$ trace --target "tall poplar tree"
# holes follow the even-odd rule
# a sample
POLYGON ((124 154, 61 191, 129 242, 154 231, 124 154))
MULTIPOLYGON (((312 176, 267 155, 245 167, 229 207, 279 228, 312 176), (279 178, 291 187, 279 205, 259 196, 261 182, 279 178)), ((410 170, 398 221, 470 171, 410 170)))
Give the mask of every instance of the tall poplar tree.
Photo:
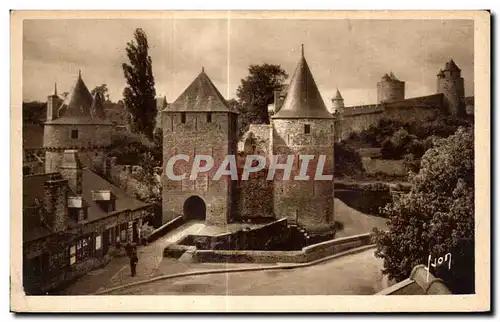
POLYGON ((134 40, 127 43, 126 51, 130 64, 123 63, 122 66, 128 86, 123 90, 124 102, 131 116, 131 127, 132 131, 145 134, 148 138, 152 139, 157 111, 155 96, 156 97, 154 76, 152 70, 152 61, 148 51, 149 47, 146 33, 139 28, 134 31, 134 40))

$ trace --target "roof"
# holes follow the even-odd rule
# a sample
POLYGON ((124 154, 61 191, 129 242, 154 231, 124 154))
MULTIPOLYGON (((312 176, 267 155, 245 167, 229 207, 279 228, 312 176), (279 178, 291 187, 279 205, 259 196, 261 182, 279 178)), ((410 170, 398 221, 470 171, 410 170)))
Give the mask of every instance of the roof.
POLYGON ((111 214, 102 210, 97 203, 93 201, 93 191, 98 190, 109 190, 115 197, 115 211, 118 212, 130 209, 131 210, 147 206, 147 204, 129 195, 119 188, 89 169, 84 169, 82 175, 82 196, 85 202, 89 205, 88 212, 88 220, 91 221, 100 219, 108 216, 111 214))
POLYGON ((391 80, 398 81, 400 80, 398 79, 397 78, 393 73, 392 71, 391 71, 389 76, 391 80))
POLYGON ((343 98, 339 90, 337 88, 336 93, 336 94, 333 98, 333 100, 343 100, 343 98))
POLYGON ((40 222, 37 211, 43 201, 44 195, 44 191, 43 186, 46 181, 63 179, 60 173, 47 173, 45 174, 40 174, 25 176, 23 176, 23 196, 22 200, 23 206, 23 241, 28 241, 37 239, 52 234, 51 230, 40 222))
POLYGON ((287 94, 284 102, 280 110, 272 117, 273 119, 288 118, 307 118, 328 119, 332 119, 333 117, 328 111, 323 101, 303 53, 296 68, 289 86, 287 90, 287 94))
MULTIPOLYGON (((149 205, 129 195, 119 188, 89 169, 84 168, 82 171, 82 192, 83 204, 88 206, 88 221, 93 221, 98 220, 128 209, 133 210, 149 205), (93 192, 99 190, 109 190, 115 199, 115 211, 110 213, 103 211, 97 203, 93 199, 93 192)), ((36 210, 37 199, 42 202, 44 195, 44 191, 43 186, 46 181, 53 179, 62 179, 62 175, 59 173, 44 174, 27 176, 23 176, 23 241, 29 241, 44 237, 52 233, 48 227, 46 227, 37 219, 36 210)), ((78 224, 68 217, 68 226, 72 227, 78 224)), ((69 191, 68 196, 77 196, 73 191, 69 191)))
POLYGON ((441 279, 435 277, 432 273, 428 272, 426 265, 418 265, 413 268, 410 277, 377 293, 376 295, 450 295, 452 293, 441 279))
POLYGON ((107 124, 111 125, 111 122, 98 115, 104 115, 104 109, 102 107, 102 113, 99 111, 96 113, 91 112, 92 108, 99 108, 100 102, 95 102, 86 85, 81 77, 81 73, 80 72, 75 85, 70 93, 58 109, 58 118, 45 123, 48 124, 107 124))
POLYGON ((456 64, 453 59, 449 59, 451 60, 445 64, 445 68, 444 71, 461 71, 456 64))
POLYGON ((229 105, 205 72, 203 68, 202 71, 194 80, 175 101, 167 106, 163 111, 170 112, 224 112, 237 113, 229 105))

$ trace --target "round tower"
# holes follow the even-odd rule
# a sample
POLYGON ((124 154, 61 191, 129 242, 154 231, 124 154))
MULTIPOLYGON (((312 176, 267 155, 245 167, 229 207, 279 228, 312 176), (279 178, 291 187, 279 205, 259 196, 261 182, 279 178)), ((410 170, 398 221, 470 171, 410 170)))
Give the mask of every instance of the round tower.
POLYGON ((390 75, 386 74, 382 77, 381 81, 377 83, 377 91, 378 103, 386 103, 395 101, 404 100, 405 96, 405 82, 401 81, 395 77, 395 76, 391 71, 390 75))
POLYGON ((314 236, 331 235, 334 231, 334 195, 333 184, 334 154, 334 118, 328 111, 323 101, 304 56, 303 52, 291 81, 286 98, 281 109, 272 118, 272 149, 273 157, 281 164, 286 163, 289 156, 294 156, 294 162, 289 180, 283 177, 284 171, 277 170, 274 176, 274 212, 277 218, 287 218, 290 223, 295 223, 306 229, 309 235, 314 236), (304 160, 299 161, 299 156, 309 156, 314 158, 308 162, 307 175, 299 180, 295 176, 304 174, 300 172, 304 160), (320 177, 316 175, 318 160, 324 159, 324 165, 321 174, 326 177, 320 177))
POLYGON ((461 76, 461 71, 452 59, 445 64, 445 68, 438 73, 437 78, 437 92, 444 94, 444 105, 447 113, 457 116, 463 116, 465 113, 465 100, 464 80, 461 76))
POLYGON ((111 145, 112 123, 105 119, 103 104, 101 95, 97 92, 93 97, 89 92, 79 73, 78 78, 74 87, 70 94, 56 109, 48 104, 47 108, 51 108, 47 115, 52 115, 47 120, 44 127, 44 133, 43 144, 45 151, 45 170, 47 173, 60 171, 62 159, 65 150, 78 150, 80 159, 85 166, 90 168, 97 172, 105 172, 107 154, 111 145))
POLYGON ((332 103, 332 113, 336 113, 337 111, 339 114, 344 107, 344 100, 337 87, 336 95, 331 99, 332 103))

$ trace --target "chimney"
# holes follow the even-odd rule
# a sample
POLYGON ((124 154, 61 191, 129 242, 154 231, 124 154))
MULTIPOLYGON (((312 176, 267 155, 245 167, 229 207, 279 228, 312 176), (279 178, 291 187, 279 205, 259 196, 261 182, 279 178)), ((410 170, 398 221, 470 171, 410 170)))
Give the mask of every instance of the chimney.
POLYGON ((80 195, 82 192, 82 172, 83 168, 78 155, 78 150, 65 150, 63 154, 61 167, 60 172, 64 178, 68 181, 68 185, 73 189, 76 194, 80 195))
POLYGON ((57 92, 57 86, 55 83, 54 89, 54 93, 47 98, 47 111, 46 120, 49 121, 55 120, 57 118, 57 114, 58 108, 61 103, 62 100, 58 97, 57 92))
POLYGON ((64 231, 67 227, 67 200, 68 180, 63 179, 47 180, 43 185, 44 195, 43 205, 45 214, 44 216, 46 222, 54 232, 64 231))

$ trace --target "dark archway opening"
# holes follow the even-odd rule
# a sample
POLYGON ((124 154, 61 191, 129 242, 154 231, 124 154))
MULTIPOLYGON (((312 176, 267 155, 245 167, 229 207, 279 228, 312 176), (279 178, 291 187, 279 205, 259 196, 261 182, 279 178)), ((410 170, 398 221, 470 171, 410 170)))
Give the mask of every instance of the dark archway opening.
POLYGON ((190 196, 185 202, 183 207, 184 217, 187 220, 205 220, 206 216, 206 207, 205 203, 200 197, 196 196, 190 196))

